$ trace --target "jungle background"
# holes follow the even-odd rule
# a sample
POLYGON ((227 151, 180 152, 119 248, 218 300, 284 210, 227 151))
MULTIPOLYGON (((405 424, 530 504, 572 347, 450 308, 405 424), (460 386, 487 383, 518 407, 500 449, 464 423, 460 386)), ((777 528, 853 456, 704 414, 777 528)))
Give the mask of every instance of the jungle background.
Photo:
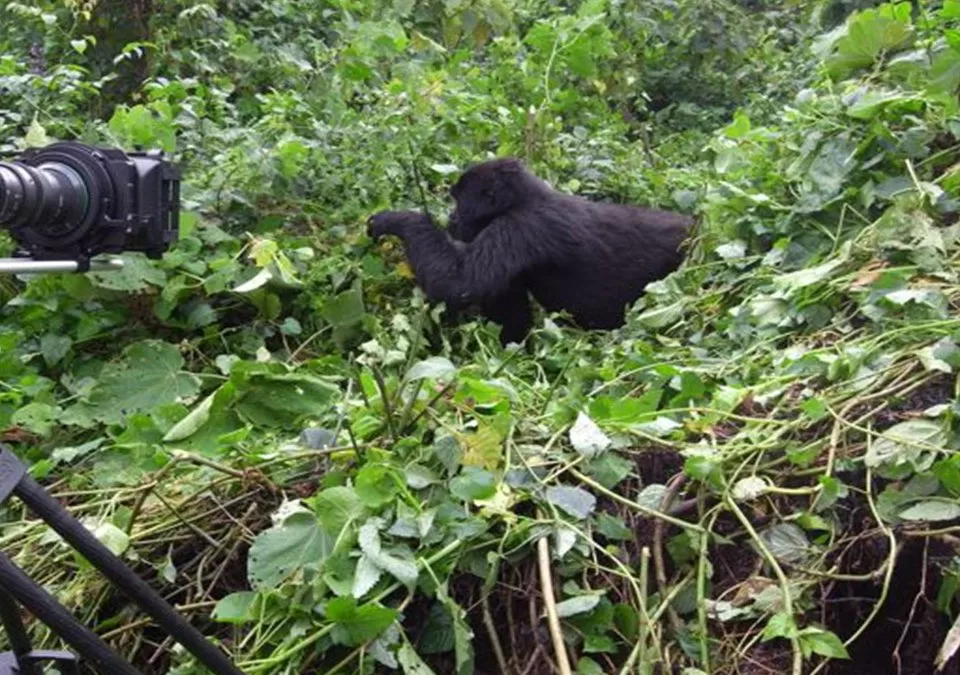
MULTIPOLYGON (((959 364, 960 1, 879 3, 866 0, 422 0, 33 0, 0 7, 0 150, 11 153, 63 139, 169 152, 184 173, 180 242, 159 262, 131 254, 122 273, 0 278, 0 436, 56 497, 251 674, 334 673, 476 674, 603 673, 957 673, 960 506, 959 364), (427 208, 443 222, 451 182, 469 163, 514 154, 563 192, 695 213, 699 229, 681 270, 648 288, 618 332, 588 333, 541 314, 527 346, 503 350, 494 326, 473 318, 452 322, 417 291, 396 242, 373 245, 365 234, 367 216, 382 208, 427 208), (556 613, 566 658, 558 656, 546 610, 556 613)), ((14 499, 3 507, 0 547, 143 672, 185 675, 204 671, 14 499)), ((30 622, 39 645, 61 645, 45 627, 30 622)))

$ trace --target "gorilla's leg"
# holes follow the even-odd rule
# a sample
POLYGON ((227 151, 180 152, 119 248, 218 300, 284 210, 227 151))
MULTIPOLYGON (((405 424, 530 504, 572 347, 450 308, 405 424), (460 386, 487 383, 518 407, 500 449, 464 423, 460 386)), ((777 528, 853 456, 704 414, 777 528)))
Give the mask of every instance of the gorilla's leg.
POLYGON ((482 313, 489 319, 501 325, 500 342, 504 346, 512 342, 521 343, 531 329, 533 322, 531 303, 526 288, 521 284, 517 283, 512 285, 507 291, 486 302, 481 305, 482 313))

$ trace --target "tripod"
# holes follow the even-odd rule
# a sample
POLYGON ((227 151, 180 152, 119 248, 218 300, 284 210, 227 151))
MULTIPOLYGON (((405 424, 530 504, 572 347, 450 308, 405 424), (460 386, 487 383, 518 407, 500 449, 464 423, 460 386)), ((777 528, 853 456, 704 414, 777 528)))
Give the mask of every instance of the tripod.
MULTIPOLYGON (((221 650, 210 642, 145 582, 113 554, 28 474, 25 466, 8 447, 0 443, 0 504, 15 495, 159 624, 215 675, 244 675, 221 650)), ((33 650, 20 614, 21 605, 49 627, 103 675, 139 675, 138 671, 109 648, 102 639, 82 624, 64 607, 0 551, 0 620, 8 636, 13 651, 0 654, 0 675, 42 675, 44 662, 57 664, 62 675, 80 675, 77 657, 69 652, 33 650)))

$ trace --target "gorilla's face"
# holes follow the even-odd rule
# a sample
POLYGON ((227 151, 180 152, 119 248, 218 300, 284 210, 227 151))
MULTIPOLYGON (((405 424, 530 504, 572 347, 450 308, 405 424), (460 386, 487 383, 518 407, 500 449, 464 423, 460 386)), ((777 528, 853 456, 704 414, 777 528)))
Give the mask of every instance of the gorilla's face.
POLYGON ((447 230, 451 237, 459 241, 466 243, 472 242, 489 223, 488 221, 473 219, 468 219, 465 226, 459 205, 449 217, 447 230))
POLYGON ((520 183, 518 172, 523 170, 514 160, 495 160, 474 167, 465 172, 450 191, 457 205, 449 218, 448 231, 453 238, 466 242, 472 241, 496 218, 517 206, 520 183))

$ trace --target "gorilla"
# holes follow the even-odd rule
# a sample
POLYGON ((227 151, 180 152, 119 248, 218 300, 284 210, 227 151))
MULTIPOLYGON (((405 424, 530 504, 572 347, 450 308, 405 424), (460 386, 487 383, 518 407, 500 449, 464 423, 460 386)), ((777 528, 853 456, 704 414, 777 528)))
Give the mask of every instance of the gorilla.
POLYGON ((641 296, 648 283, 663 278, 679 267, 683 258, 680 248, 691 232, 695 220, 688 215, 610 203, 599 203, 555 191, 513 158, 501 158, 476 165, 465 171, 450 191, 456 204, 446 232, 436 227, 427 215, 414 211, 383 211, 370 217, 367 233, 374 241, 389 234, 400 238, 417 282, 431 302, 443 302, 455 311, 476 304, 485 317, 501 325, 500 343, 522 342, 532 327, 533 317, 529 294, 548 312, 567 311, 582 329, 612 329, 624 325, 626 308, 641 296))

